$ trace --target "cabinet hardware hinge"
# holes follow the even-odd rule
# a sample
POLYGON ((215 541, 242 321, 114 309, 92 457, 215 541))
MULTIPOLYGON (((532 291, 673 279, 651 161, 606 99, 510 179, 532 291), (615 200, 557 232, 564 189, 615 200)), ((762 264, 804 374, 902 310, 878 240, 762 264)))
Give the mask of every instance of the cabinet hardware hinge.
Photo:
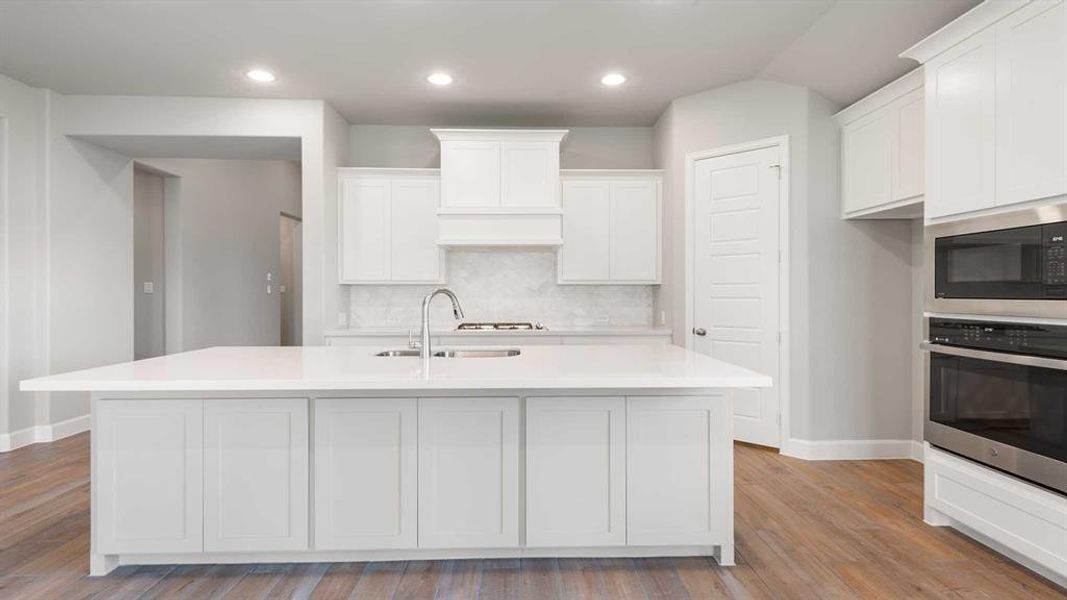
POLYGON ((782 171, 781 166, 780 164, 772 164, 768 167, 776 169, 776 174, 778 179, 780 180, 782 171))

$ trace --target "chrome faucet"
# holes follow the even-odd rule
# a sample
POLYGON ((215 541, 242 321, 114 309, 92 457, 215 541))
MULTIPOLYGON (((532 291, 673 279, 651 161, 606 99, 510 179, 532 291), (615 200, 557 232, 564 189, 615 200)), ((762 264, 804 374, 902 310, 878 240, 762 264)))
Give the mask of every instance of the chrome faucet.
POLYGON ((420 355, 421 359, 428 359, 432 356, 431 348, 429 320, 429 311, 431 302, 434 297, 439 294, 444 294, 449 297, 452 303, 453 314, 457 320, 464 317, 463 311, 455 294, 447 288, 439 288, 434 290, 425 296, 422 302, 421 341, 419 345, 420 355))

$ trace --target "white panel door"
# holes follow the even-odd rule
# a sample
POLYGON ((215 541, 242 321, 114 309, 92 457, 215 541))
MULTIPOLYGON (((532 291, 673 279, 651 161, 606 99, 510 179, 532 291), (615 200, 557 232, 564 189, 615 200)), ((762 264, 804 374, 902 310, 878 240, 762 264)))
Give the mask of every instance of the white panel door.
POLYGON ((926 121, 925 215, 928 219, 990 208, 994 202, 994 28, 989 28, 965 40, 931 60, 924 65, 926 121))
POLYGON ((439 182, 435 179, 394 179, 391 183, 390 214, 390 279, 395 282, 434 282, 442 280, 442 248, 437 244, 438 234, 437 210, 439 202, 439 182))
POLYGON ((202 400, 100 400, 95 407, 93 441, 95 456, 95 552, 103 554, 181 552, 201 552, 203 548, 203 423, 202 400))
POLYGON ((205 401, 205 418, 204 551, 242 551, 299 550, 308 548, 308 412, 306 399, 219 399, 205 401))
POLYGON ((502 207, 523 208, 551 208, 559 206, 559 142, 502 142, 500 151, 501 171, 500 169, 501 189, 500 203, 502 207))
POLYGON ((1067 23, 1064 3, 1045 1, 1030 3, 996 24, 996 125, 997 205, 1003 205, 1049 197, 1067 193, 1067 23))
POLYGON ((657 282, 659 277, 660 247, 660 198, 658 181, 639 180, 611 182, 611 280, 618 282, 657 282))
POLYGON ((454 141, 442 142, 441 157, 441 187, 443 208, 496 207, 500 206, 501 184, 500 142, 454 141))
POLYGON ((419 398, 419 475, 418 480, 419 548, 498 548, 519 546, 518 476, 519 398, 419 398))
POLYGON ((314 454, 315 482, 315 548, 332 550, 398 548, 416 548, 417 542, 417 400, 413 398, 331 398, 315 400, 314 454))
POLYGON ((891 110, 879 110, 845 127, 842 134, 844 205, 845 211, 849 212, 876 207, 891 201, 891 176, 893 121, 891 110))
POLYGON ((733 476, 730 438, 729 398, 716 396, 677 397, 627 397, 626 418, 627 545, 710 545, 724 542, 732 533, 733 476))
POLYGON ((526 545, 533 547, 600 546, 621 546, 626 544, 625 517, 625 399, 621 397, 542 397, 526 399, 526 545))
POLYGON ((775 447, 779 445, 779 393, 777 384, 779 372, 779 173, 778 148, 768 148, 696 161, 695 173, 694 214, 694 328, 690 335, 693 350, 772 376, 776 384, 771 388, 738 389, 734 397, 734 433, 738 440, 775 447))
POLYGON ((924 94, 922 89, 916 89, 894 103, 892 108, 895 127, 895 134, 893 138, 893 150, 891 192, 891 200, 895 202, 923 194, 924 176, 924 94))
POLYGON ((390 184, 387 179, 345 179, 342 184, 340 216, 341 272, 342 282, 380 281, 389 280, 389 256, 390 252, 389 227, 389 206, 390 184))
POLYGON ((607 281, 610 277, 610 230, 611 224, 610 183, 605 180, 569 180, 562 183, 563 206, 564 213, 562 219, 563 241, 560 259, 560 282, 576 282, 607 281))

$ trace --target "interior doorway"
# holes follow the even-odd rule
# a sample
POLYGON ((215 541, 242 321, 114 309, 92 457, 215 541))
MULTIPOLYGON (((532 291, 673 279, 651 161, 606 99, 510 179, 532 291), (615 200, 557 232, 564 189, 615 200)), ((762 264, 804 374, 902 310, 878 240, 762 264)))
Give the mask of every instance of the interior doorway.
POLYGON ((788 139, 777 138, 688 155, 686 161, 687 263, 687 348, 772 376, 774 387, 734 391, 734 431, 736 440, 779 448, 786 436, 787 409, 783 381, 787 359, 785 339, 786 244, 788 183, 788 139))
POLYGON ((302 346, 302 329, 301 325, 302 311, 301 303, 302 291, 301 253, 302 243, 301 219, 283 212, 280 214, 279 225, 280 252, 279 271, 280 317, 280 346, 302 346))
POLYGON ((134 359, 138 360, 164 355, 166 351, 165 300, 166 283, 165 272, 165 177, 135 164, 133 185, 134 241, 134 359))

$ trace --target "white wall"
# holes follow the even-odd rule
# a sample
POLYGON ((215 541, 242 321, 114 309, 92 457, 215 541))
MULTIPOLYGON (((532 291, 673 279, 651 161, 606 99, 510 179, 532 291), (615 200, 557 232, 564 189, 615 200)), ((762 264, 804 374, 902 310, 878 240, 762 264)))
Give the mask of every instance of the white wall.
POLYGON ((839 107, 806 88, 754 79, 674 100, 655 125, 655 165, 665 169, 665 249, 664 282, 656 299, 657 309, 665 311, 677 344, 684 344, 684 164, 685 154, 780 135, 791 136, 790 227, 790 356, 791 436, 802 440, 911 439, 911 398, 910 383, 910 232, 906 225, 841 221, 838 185, 839 137, 831 116, 839 107))
POLYGON ((301 165, 292 161, 270 160, 138 159, 142 162, 179 179, 180 191, 176 197, 168 197, 165 202, 177 204, 177 223, 168 223, 168 231, 179 231, 181 258, 180 311, 182 352, 217 345, 278 345, 280 341, 281 307, 277 286, 280 279, 280 248, 279 219, 281 211, 300 216, 301 165), (266 292, 268 272, 272 277, 272 294, 266 292))
MULTIPOLYGON (((651 127, 561 127, 570 130, 561 147, 561 167, 566 169, 603 168, 651 168, 653 163, 653 132, 651 127)), ((439 142, 430 131, 430 126, 352 125, 349 131, 349 167, 388 167, 437 168, 440 164, 439 142)))
POLYGON ((133 185, 134 234, 133 248, 134 264, 134 277, 131 283, 134 299, 134 358, 138 360, 163 355, 165 351, 164 321, 165 293, 164 212, 164 179, 161 175, 135 167, 133 185), (150 282, 153 286, 152 293, 145 293, 144 284, 150 282))

